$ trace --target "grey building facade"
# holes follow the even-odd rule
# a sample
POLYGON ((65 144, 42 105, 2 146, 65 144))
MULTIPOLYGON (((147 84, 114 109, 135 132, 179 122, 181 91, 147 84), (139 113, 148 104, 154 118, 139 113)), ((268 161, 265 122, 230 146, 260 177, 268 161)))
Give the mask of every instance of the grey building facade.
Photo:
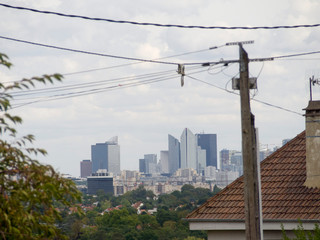
POLYGON ((217 168, 218 168, 217 153, 217 135, 215 134, 196 134, 197 140, 197 145, 201 147, 201 149, 205 149, 206 151, 206 166, 213 166, 217 168))
POLYGON ((120 174, 120 146, 118 145, 118 141, 117 137, 115 137, 104 143, 98 143, 94 145, 91 146, 92 171, 94 173, 98 171, 100 169, 105 169, 109 172, 113 173, 115 175, 120 174))
POLYGON ((92 162, 89 160, 84 160, 80 162, 80 176, 81 178, 85 178, 91 175, 92 173, 92 162))
POLYGON ((157 155, 155 154, 145 154, 144 157, 144 159, 139 159, 139 171, 145 173, 149 174, 156 173, 157 169, 157 155))
POLYGON ((178 139, 169 134, 168 137, 168 163, 169 173, 172 174, 177 170, 180 168, 180 143, 178 139))

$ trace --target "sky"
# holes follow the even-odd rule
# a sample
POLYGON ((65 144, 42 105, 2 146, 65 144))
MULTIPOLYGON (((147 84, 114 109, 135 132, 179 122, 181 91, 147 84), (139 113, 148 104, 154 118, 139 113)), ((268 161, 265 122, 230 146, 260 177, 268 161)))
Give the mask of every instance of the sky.
MULTIPOLYGON (((60 172, 74 176, 80 176, 80 161, 91 158, 91 145, 107 141, 114 136, 118 136, 121 153, 121 169, 138 170, 138 161, 146 154, 154 153, 160 156, 160 150, 168 150, 168 133, 179 139, 183 129, 187 127, 194 133, 217 133, 218 150, 225 149, 241 150, 241 132, 240 99, 236 90, 232 90, 231 79, 239 76, 239 63, 213 65, 204 67, 200 64, 190 65, 186 63, 201 63, 240 59, 238 45, 226 47, 226 43, 253 40, 254 44, 243 45, 250 59, 271 57, 319 51, 320 27, 283 29, 258 29, 254 30, 208 29, 161 27, 97 21, 39 13, 0 6, 1 17, 0 26, 0 52, 7 54, 14 66, 9 70, 1 67, 0 81, 6 83, 45 74, 60 73, 64 75, 63 82, 44 86, 38 85, 36 89, 45 91, 14 92, 11 113, 22 117, 24 121, 18 128, 20 135, 34 134, 36 138, 34 146, 46 149, 49 155, 37 158, 42 162, 51 165, 60 172), (96 55, 56 49, 4 39, 3 37, 64 48, 100 54, 96 55), (149 63, 100 55, 110 55, 147 60, 158 59, 163 63, 149 63), (184 86, 181 87, 177 64, 185 64, 184 86)), ((240 1, 192 0, 161 1, 139 0, 93 0, 89 1, 69 0, 27 0, 0 0, 0 4, 95 18, 166 24, 233 27, 250 27, 308 25, 319 23, 320 2, 316 0, 301 1, 297 0, 240 1)), ((258 129, 260 148, 280 146, 283 139, 292 138, 305 129, 304 110, 310 98, 309 77, 320 78, 320 53, 276 59, 272 61, 250 62, 249 67, 250 77, 257 77, 258 90, 251 90, 251 110, 255 117, 255 125, 258 129)), ((320 85, 313 86, 313 99, 320 99, 320 85)))

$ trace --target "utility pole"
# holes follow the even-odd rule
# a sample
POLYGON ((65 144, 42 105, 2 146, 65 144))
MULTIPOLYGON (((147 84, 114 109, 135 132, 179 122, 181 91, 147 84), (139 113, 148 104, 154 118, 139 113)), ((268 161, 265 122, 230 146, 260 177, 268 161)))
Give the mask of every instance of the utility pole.
POLYGON ((257 164, 257 151, 256 136, 254 122, 254 116, 251 112, 250 107, 250 96, 249 92, 250 88, 249 83, 249 71, 248 66, 249 61, 248 56, 241 43, 239 43, 240 66, 240 83, 241 114, 242 136, 242 152, 243 160, 244 182, 245 217, 246 239, 249 240, 262 240, 261 231, 261 220, 262 216, 260 216, 261 210, 259 193, 260 189, 258 177, 257 164))

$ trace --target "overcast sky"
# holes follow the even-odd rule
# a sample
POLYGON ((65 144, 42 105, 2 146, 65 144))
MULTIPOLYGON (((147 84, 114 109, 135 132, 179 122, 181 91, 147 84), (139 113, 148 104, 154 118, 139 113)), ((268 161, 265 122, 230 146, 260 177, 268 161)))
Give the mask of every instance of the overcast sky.
MULTIPOLYGON (((36 137, 36 146, 45 148, 50 154, 40 160, 53 166, 62 173, 80 176, 80 161, 91 157, 91 145, 105 141, 118 135, 121 148, 121 169, 138 170, 138 158, 151 153, 159 154, 161 150, 167 150, 168 133, 179 139, 185 126, 195 133, 203 132, 217 134, 219 152, 222 148, 241 150, 240 97, 227 91, 232 91, 231 79, 238 76, 239 68, 238 63, 205 67, 198 65, 185 65, 185 73, 197 80, 185 76, 185 87, 180 87, 180 76, 176 73, 178 65, 170 64, 147 63, 59 50, 7 40, 0 38, 1 52, 7 54, 14 65, 10 71, 2 68, 0 74, 2 83, 45 74, 60 73, 65 75, 63 82, 45 86, 49 88, 58 87, 42 95, 17 95, 13 103, 16 108, 9 112, 22 116, 24 123, 19 129, 21 134, 33 133, 36 137), (63 99, 55 101, 53 95, 63 99), (138 82, 139 86, 127 85, 138 82), (21 106, 34 101, 39 102, 21 106), (97 93, 94 89, 104 90, 97 93), (97 83, 93 87, 88 83, 97 83), (149 80, 156 81, 150 85, 149 80)), ((103 54, 145 59, 159 59, 164 62, 177 63, 191 63, 239 59, 239 46, 223 46, 228 42, 255 40, 254 44, 244 46, 250 58, 263 58, 309 52, 319 51, 320 27, 287 29, 231 30, 170 28, 124 24, 64 17, 8 8, 1 6, 0 36, 49 45, 103 54), (169 58, 165 57, 189 53, 188 54, 169 58), (215 46, 222 46, 213 50, 207 50, 215 46)), ((48 11, 99 18, 168 24, 234 27, 241 27, 315 24, 319 23, 320 2, 316 0, 223 1, 201 0, 152 1, 148 0, 93 0, 89 1, 27 0, 0 0, 0 3, 48 11)), ((251 77, 258 77, 258 91, 251 91, 253 99, 261 101, 290 110, 294 113, 253 101, 251 106, 259 131, 261 147, 281 145, 282 139, 292 138, 304 130, 303 108, 307 106, 309 99, 309 78, 313 75, 320 78, 319 54, 315 54, 263 62, 251 62, 249 68, 251 77)), ((320 99, 320 86, 315 86, 313 98, 320 99)))

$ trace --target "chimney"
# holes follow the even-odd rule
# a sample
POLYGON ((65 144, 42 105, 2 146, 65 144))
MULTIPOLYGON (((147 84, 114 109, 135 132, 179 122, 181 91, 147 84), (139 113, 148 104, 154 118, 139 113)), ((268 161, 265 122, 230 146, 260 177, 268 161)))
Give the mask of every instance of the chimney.
POLYGON ((304 185, 311 188, 315 187, 320 188, 320 101, 310 101, 306 109, 306 115, 305 113, 306 121, 306 180, 304 185))

